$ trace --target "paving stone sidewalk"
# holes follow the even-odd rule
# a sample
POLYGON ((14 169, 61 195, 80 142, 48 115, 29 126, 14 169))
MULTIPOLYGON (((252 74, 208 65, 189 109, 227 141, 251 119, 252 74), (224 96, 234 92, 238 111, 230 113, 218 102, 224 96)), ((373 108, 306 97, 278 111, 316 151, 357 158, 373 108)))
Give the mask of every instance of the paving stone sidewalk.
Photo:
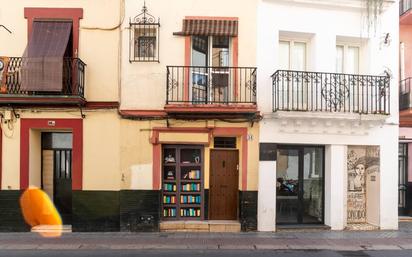
POLYGON ((412 222, 400 223, 399 231, 304 231, 265 233, 259 232, 237 233, 124 233, 120 232, 106 233, 66 233, 58 238, 44 238, 36 233, 0 233, 0 249, 246 249, 250 250, 271 249, 317 249, 347 251, 370 250, 391 250, 412 249, 412 222))

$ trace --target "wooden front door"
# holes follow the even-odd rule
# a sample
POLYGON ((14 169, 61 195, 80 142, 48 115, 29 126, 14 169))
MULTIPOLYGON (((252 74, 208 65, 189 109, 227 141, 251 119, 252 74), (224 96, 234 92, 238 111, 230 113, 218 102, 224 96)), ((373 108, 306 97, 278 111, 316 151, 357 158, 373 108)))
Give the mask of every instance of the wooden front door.
POLYGON ((209 219, 214 220, 236 220, 238 211, 238 181, 239 177, 238 170, 238 150, 215 150, 211 150, 210 163, 210 190, 209 219))

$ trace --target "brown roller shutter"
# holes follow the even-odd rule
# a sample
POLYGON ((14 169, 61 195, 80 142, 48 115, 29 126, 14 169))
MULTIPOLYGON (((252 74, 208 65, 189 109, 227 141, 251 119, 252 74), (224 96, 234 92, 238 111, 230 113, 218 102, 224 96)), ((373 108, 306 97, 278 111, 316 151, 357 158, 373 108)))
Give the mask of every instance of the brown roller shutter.
POLYGON ((57 21, 53 22, 47 21, 34 21, 33 26, 32 33, 22 59, 22 76, 21 91, 62 91, 63 83, 63 58, 69 40, 72 27, 72 22, 61 22, 57 21))
POLYGON ((218 20, 196 19, 184 19, 183 22, 182 32, 175 32, 174 35, 184 35, 182 36, 191 35, 214 36, 230 36, 235 37, 238 33, 238 20, 218 20))

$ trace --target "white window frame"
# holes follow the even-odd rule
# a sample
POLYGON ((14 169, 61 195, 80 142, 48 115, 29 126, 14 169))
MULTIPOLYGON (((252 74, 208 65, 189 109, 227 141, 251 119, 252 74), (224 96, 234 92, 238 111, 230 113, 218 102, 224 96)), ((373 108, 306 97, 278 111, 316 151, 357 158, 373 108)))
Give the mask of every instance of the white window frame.
POLYGON ((347 64, 348 48, 350 47, 354 47, 358 48, 358 72, 353 75, 359 75, 361 72, 361 62, 362 48, 360 44, 350 43, 337 42, 335 48, 335 72, 337 72, 336 69, 336 61, 337 53, 336 49, 338 46, 343 47, 343 68, 342 72, 343 74, 348 73, 348 62, 347 64))
MULTIPOLYGON (((308 59, 309 53, 308 55, 309 42, 306 40, 289 38, 281 37, 279 39, 278 45, 280 46, 280 41, 281 42, 288 42, 289 44, 289 54, 288 52, 289 60, 289 65, 288 70, 292 70, 293 50, 294 44, 297 43, 304 43, 305 45, 305 54, 304 69, 301 71, 307 71, 308 65, 308 59)), ((280 63, 277 65, 280 66, 280 63)), ((280 47, 278 49, 279 49, 280 52, 280 47)))

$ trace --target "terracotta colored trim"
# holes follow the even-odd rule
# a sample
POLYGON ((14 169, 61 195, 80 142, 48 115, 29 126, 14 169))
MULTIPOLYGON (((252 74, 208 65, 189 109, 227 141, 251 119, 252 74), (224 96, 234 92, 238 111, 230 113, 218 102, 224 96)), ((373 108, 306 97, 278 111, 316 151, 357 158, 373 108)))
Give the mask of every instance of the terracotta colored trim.
POLYGON ((121 110, 119 111, 120 115, 121 115, 125 117, 166 117, 167 115, 167 113, 165 111, 161 110, 121 110))
MULTIPOLYGON (((3 135, 1 127, 0 128, 0 191, 2 188, 2 141, 3 135)), ((1 118, 0 121, 1 123, 1 118)))
POLYGON ((159 132, 163 132, 182 133, 207 133, 211 131, 212 130, 208 128, 204 128, 186 127, 178 127, 174 128, 160 127, 156 127, 151 129, 154 131, 159 132))
POLYGON ((87 102, 85 106, 85 108, 90 109, 114 109, 119 107, 119 102, 112 101, 110 102, 97 101, 95 102, 87 102))
POLYGON ((242 185, 241 187, 243 191, 247 191, 247 179, 248 151, 247 130, 247 128, 222 128, 221 127, 213 129, 213 136, 240 136, 242 141, 242 153, 241 151, 242 159, 242 185))
POLYGON ((161 170, 161 144, 154 144, 153 146, 152 144, 153 163, 153 177, 152 175, 153 181, 152 180, 153 185, 153 190, 160 190, 160 186, 161 170))
POLYGON ((78 56, 79 40, 79 20, 83 18, 83 8, 24 8, 24 16, 27 20, 28 24, 28 38, 29 40, 32 30, 32 24, 35 19, 65 19, 73 21, 73 26, 72 30, 73 34, 73 56, 76 57, 78 56))
POLYGON ((185 16, 185 19, 200 20, 239 20, 239 18, 237 17, 228 17, 212 16, 185 16))
MULTIPOLYGON (((185 55, 184 60, 185 66, 190 66, 191 64, 191 38, 190 36, 186 36, 185 39, 185 55)), ((184 86, 183 97, 184 101, 189 101, 189 86, 190 76, 189 71, 187 71, 184 78, 184 86)))
POLYGON ((48 119, 29 119, 21 118, 20 139, 20 189, 23 190, 29 187, 29 157, 30 129, 45 129, 50 130, 59 129, 57 130, 65 129, 70 130, 73 134, 72 171, 72 190, 82 190, 83 166, 83 119, 56 119, 52 118, 48 119), (48 121, 54 121, 56 125, 52 126, 48 125, 48 121))

